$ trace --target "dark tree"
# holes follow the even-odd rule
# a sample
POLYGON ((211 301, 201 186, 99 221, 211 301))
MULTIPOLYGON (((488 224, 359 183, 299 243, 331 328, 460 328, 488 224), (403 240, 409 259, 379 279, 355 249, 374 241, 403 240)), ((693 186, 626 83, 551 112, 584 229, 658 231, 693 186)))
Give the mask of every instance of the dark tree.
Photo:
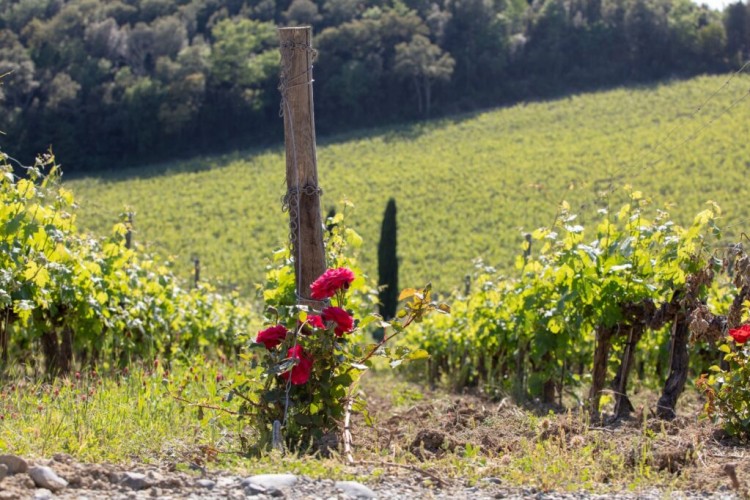
POLYGON ((737 2, 726 7, 724 15, 724 24, 726 33, 727 43, 726 48, 728 55, 734 63, 741 63, 746 55, 750 53, 750 5, 746 5, 741 2, 737 2))
POLYGON ((384 213, 380 241, 378 247, 378 284, 381 289, 379 294, 380 304, 380 314, 387 320, 395 317, 398 300, 398 268, 397 245, 397 211, 395 199, 391 198, 388 202, 384 213))

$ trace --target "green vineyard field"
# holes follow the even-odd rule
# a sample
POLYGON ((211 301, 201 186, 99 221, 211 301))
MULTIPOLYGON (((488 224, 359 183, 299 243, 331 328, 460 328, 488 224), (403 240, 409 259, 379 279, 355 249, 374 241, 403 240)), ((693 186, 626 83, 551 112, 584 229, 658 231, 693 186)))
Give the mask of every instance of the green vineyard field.
MULTIPOLYGON (((746 180, 750 167, 750 107, 748 75, 725 75, 571 96, 411 125, 318 139, 319 180, 324 190, 323 209, 343 210, 345 198, 356 206, 347 222, 364 237, 361 266, 374 276, 378 234, 387 199, 394 196, 398 205, 399 250, 402 287, 433 282, 437 290, 448 291, 461 285, 476 256, 501 269, 510 269, 522 246, 524 232, 553 224, 560 201, 567 200, 584 225, 600 205, 596 194, 612 191, 609 201, 615 207, 626 197, 622 187, 629 183, 659 206, 668 206, 677 223, 686 223, 712 199, 724 209, 719 224, 728 238, 750 229, 750 186, 746 180)), ((105 232, 126 208, 136 212, 136 240, 151 243, 150 250, 175 258, 176 272, 188 279, 192 269, 191 256, 201 258, 202 277, 249 290, 262 276, 271 248, 281 247, 287 235, 286 215, 281 212, 281 198, 285 191, 283 149, 277 147, 131 169, 67 181, 81 205, 80 226, 105 232)))

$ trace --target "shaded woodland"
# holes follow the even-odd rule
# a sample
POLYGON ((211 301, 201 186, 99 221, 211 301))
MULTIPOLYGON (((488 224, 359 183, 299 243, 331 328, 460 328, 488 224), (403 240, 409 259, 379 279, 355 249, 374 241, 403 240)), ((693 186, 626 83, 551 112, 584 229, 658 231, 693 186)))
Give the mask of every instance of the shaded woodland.
POLYGON ((0 0, 0 74, 5 74, 0 89, 0 149, 26 163, 50 146, 69 171, 97 169, 275 142, 282 136, 279 116, 277 26, 312 24, 319 56, 315 69, 318 130, 323 133, 434 116, 588 89, 737 69, 750 54, 750 5, 734 3, 721 12, 683 0, 478 0, 291 0, 19 0, 0 0))

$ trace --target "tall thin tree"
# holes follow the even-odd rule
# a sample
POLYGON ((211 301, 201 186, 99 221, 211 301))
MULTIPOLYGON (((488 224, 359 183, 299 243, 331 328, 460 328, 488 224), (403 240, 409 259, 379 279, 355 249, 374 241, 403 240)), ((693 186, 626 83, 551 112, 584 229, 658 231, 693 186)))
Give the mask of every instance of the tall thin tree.
POLYGON ((380 304, 380 313, 386 320, 391 319, 395 316, 398 302, 398 274, 397 239, 397 211, 395 199, 390 198, 385 209, 381 232, 381 236, 378 247, 378 284, 381 289, 379 293, 380 304))

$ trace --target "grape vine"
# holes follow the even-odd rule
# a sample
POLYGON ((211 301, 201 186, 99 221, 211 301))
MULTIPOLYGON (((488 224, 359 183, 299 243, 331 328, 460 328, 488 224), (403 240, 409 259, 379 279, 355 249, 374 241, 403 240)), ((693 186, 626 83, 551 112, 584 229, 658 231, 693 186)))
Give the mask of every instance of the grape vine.
POLYGON ((722 211, 713 202, 685 228, 675 224, 665 210, 653 210, 641 193, 626 187, 629 201, 617 211, 600 210, 598 220, 588 227, 581 226, 567 204, 563 204, 554 226, 537 230, 530 236, 515 264, 521 276, 505 277, 478 261, 471 292, 455 298, 452 316, 430 318, 405 340, 430 352, 429 375, 432 380, 445 379, 456 389, 474 385, 497 395, 512 393, 519 399, 538 398, 545 403, 560 403, 568 393, 587 405, 594 419, 599 417, 602 397, 613 400, 615 418, 634 411, 627 394, 629 373, 635 368, 642 383, 663 387, 655 412, 663 418, 674 418, 676 402, 686 383, 690 358, 698 373, 719 358, 707 359, 699 346, 714 343, 740 322, 750 286, 738 276, 746 274, 747 259, 740 245, 730 245, 722 255, 713 244, 722 236, 716 222, 722 211), (588 397, 582 397, 575 388, 589 385, 588 397))
POLYGON ((43 155, 19 178, 8 164, 0 166, 0 371, 7 371, 12 366, 42 370, 37 352, 44 353, 44 372, 50 375, 68 373, 77 364, 124 365, 131 360, 161 356, 167 358, 203 350, 209 346, 226 355, 231 355, 255 318, 237 294, 219 295, 209 285, 203 284, 190 290, 182 287, 170 270, 169 263, 161 262, 126 246, 127 227, 119 222, 108 237, 101 238, 79 233, 76 224, 76 206, 73 194, 60 185, 60 171, 51 155, 43 155))

